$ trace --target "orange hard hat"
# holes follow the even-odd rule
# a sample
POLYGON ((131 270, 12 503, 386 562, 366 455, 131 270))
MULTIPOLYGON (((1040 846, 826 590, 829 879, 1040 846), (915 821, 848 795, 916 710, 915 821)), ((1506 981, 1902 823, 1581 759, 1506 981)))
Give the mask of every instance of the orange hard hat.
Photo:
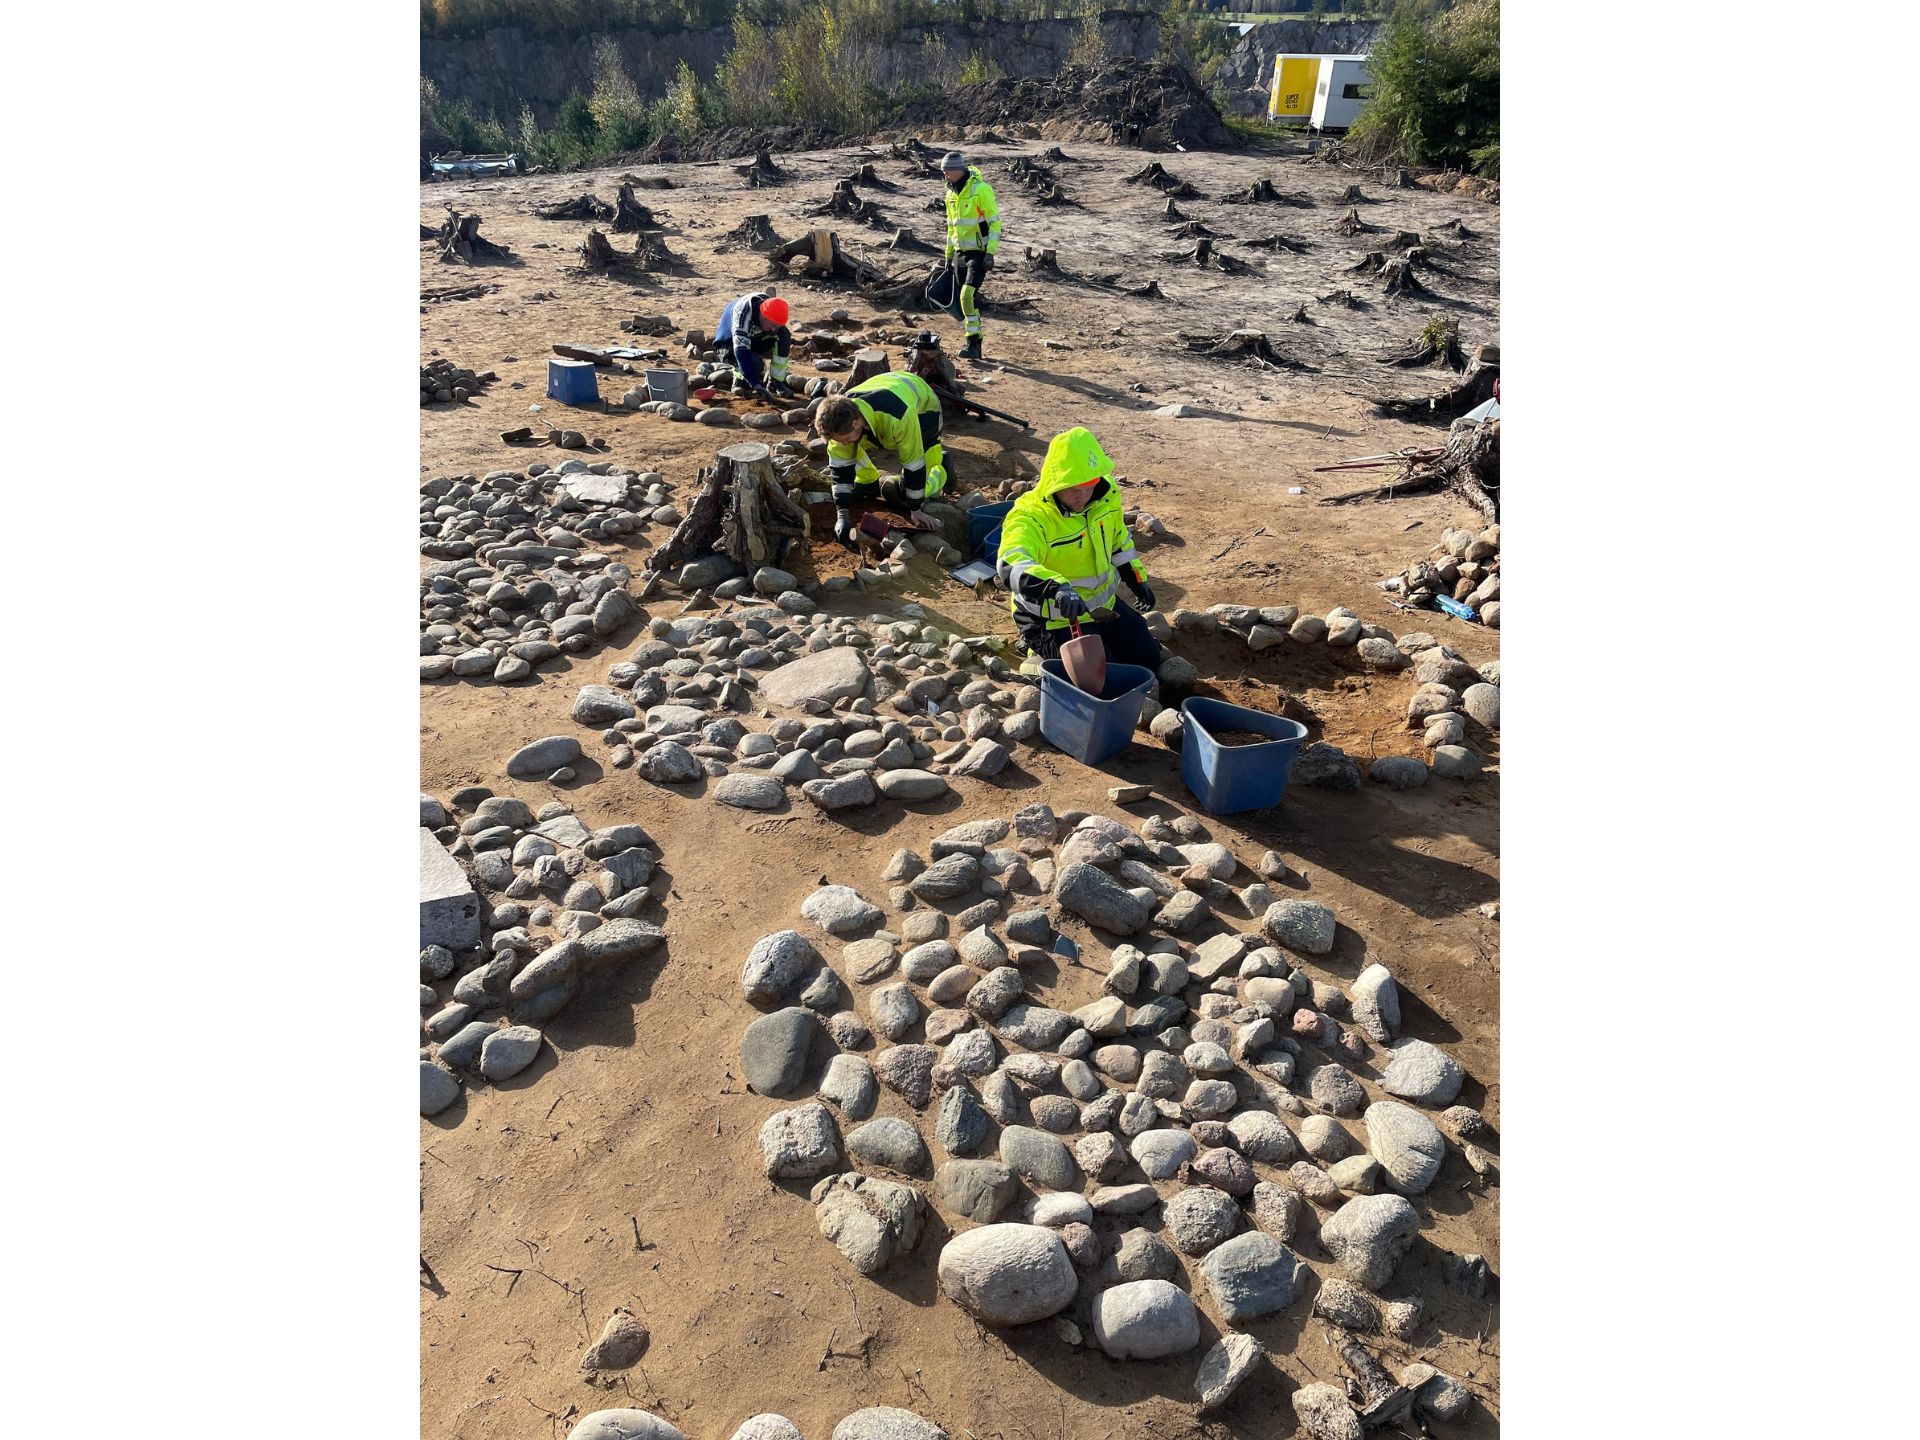
POLYGON ((761 303, 760 310, 762 317, 775 326, 785 325, 789 318, 789 307, 786 300, 774 295, 761 303))

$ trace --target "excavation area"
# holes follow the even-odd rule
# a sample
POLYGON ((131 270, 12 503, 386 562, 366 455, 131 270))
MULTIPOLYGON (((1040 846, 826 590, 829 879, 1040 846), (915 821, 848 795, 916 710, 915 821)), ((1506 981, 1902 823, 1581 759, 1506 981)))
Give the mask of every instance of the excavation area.
POLYGON ((1492 1434, 1499 1430, 1499 555, 1499 206, 1487 187, 1348 166, 1289 140, 1234 150, 1145 149, 995 118, 1007 104, 858 145, 421 186, 420 559, 422 941, 421 1416, 423 1435, 961 1440, 1492 1434), (1032 490, 1052 436, 1077 425, 1099 438, 1147 572, 1162 661, 1110 752, 1089 762, 1056 742, 1062 681, 1025 670, 1005 589, 966 570, 999 508, 1032 490), (910 367, 940 384, 947 488, 919 508, 877 501, 870 536, 841 544, 815 412, 843 386, 910 367), (961 322, 925 297, 945 241, 938 159, 956 146, 997 192, 1004 232, 980 293, 985 358, 965 358, 961 322), (711 339, 730 301, 762 291, 789 303, 791 396, 735 395, 732 354, 711 339), (1279 803, 1232 811, 1230 783, 1182 775, 1196 753, 1268 765, 1275 717, 1303 729, 1279 803))

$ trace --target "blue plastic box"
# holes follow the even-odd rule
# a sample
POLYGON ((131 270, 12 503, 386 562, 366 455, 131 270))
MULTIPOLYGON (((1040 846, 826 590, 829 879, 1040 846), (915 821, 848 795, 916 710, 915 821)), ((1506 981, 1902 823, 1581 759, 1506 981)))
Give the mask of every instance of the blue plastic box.
POLYGON ((591 362, 573 359, 555 357, 548 360, 547 396, 567 405, 582 406, 598 403, 599 397, 595 368, 591 362))
POLYGON ((1278 715, 1195 696, 1182 703, 1181 711, 1185 724, 1181 760, 1181 779, 1209 814, 1230 814, 1269 807, 1279 803, 1307 731, 1299 722, 1278 715), (1223 747, 1210 733, 1238 730, 1273 736, 1272 743, 1223 747))
POLYGON ((972 557, 992 563, 996 559, 1002 525, 1014 502, 1009 501, 977 506, 968 511, 969 534, 972 557))
POLYGON ((1072 684, 1061 661, 1049 658, 1041 663, 1040 733, 1055 746, 1087 764, 1098 764, 1128 746, 1137 724, 1143 699, 1155 676, 1143 667, 1108 663, 1105 688, 1098 698, 1072 684))

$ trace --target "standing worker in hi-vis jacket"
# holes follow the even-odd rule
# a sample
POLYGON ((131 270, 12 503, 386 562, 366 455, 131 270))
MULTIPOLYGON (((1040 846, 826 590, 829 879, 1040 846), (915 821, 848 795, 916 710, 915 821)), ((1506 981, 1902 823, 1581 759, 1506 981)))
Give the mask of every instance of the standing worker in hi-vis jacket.
POLYGON ((965 330, 964 357, 971 360, 983 359, 981 319, 978 308, 978 295, 1000 243, 1001 227, 995 192, 960 151, 949 151, 942 159, 946 229, 945 261, 953 271, 965 330))

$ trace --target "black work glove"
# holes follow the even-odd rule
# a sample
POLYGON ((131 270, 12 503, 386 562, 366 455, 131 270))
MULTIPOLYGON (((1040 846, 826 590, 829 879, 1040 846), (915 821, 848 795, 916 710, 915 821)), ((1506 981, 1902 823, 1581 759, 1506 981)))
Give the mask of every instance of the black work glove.
POLYGON ((1091 612, 1084 598, 1071 584, 1058 587, 1052 598, 1056 611, 1064 620, 1073 621, 1091 612))
POLYGON ((848 509, 838 510, 833 533, 837 541, 850 548, 853 546, 854 523, 848 509))
POLYGON ((1144 579, 1135 579, 1131 571, 1123 572, 1122 577, 1139 603, 1139 608, 1143 611, 1153 610, 1156 605, 1154 592, 1144 579))
POLYGON ((994 266, 994 255, 989 252, 981 251, 980 256, 983 275, 991 272, 994 266))

